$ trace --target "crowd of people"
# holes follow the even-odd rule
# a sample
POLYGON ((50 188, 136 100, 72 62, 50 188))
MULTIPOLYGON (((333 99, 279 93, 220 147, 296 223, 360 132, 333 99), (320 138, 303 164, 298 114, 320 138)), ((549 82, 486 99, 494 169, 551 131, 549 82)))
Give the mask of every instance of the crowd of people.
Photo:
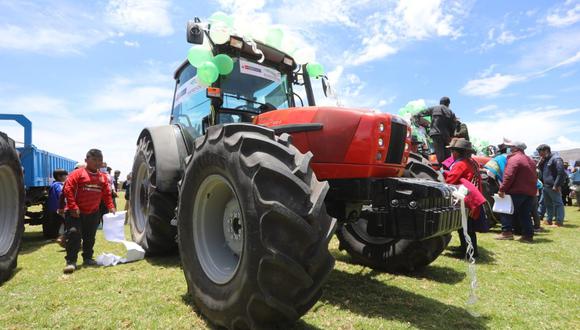
MULTIPOLYGON (((46 212, 51 221, 60 224, 59 236, 56 241, 66 250, 64 273, 69 274, 74 272, 77 268, 78 254, 82 247, 83 266, 93 266, 97 264, 94 258, 94 247, 96 233, 102 222, 102 216, 107 213, 116 213, 116 200, 118 196, 120 171, 116 171, 111 175, 112 170, 103 159, 102 151, 93 148, 87 152, 85 162, 77 164, 75 168, 70 174, 65 169, 58 169, 53 172, 54 181, 50 186, 46 212)), ((123 183, 122 188, 125 192, 125 208, 126 210, 130 196, 131 173, 123 183)))
MULTIPOLYGON (((470 141, 467 126, 458 119, 450 108, 450 98, 442 97, 439 105, 428 108, 416 114, 412 119, 416 122, 421 122, 422 118, 427 116, 431 117, 431 122, 426 124, 438 165, 443 173, 446 183, 457 185, 462 184, 470 191, 465 201, 470 211, 467 230, 474 248, 474 256, 478 257, 477 239, 476 232, 486 232, 489 228, 488 216, 492 213, 484 193, 490 194, 489 182, 494 183, 497 189, 491 193, 496 192, 502 198, 509 195, 513 204, 513 214, 500 214, 501 232, 495 238, 499 240, 513 240, 515 234, 520 236, 519 241, 527 243, 533 242, 534 233, 544 230, 542 226, 560 227, 564 225, 565 213, 564 204, 571 205, 571 195, 573 190, 580 211, 580 161, 576 161, 572 170, 557 153, 553 153, 548 145, 542 144, 537 147, 534 159, 524 154, 527 147, 524 142, 504 139, 503 143, 491 149, 495 152, 481 171, 480 165, 471 156, 476 153, 470 141), (488 191, 484 192, 483 176, 488 183, 488 191)), ((465 256, 467 245, 462 229, 458 231, 461 246, 456 250, 460 256, 465 256)))

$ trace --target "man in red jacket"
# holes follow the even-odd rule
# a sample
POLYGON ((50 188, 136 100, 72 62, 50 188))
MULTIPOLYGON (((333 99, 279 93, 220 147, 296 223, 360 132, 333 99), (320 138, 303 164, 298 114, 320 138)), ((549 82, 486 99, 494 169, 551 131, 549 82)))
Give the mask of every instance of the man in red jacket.
POLYGON ((514 209, 513 215, 502 215, 502 233, 495 237, 496 239, 505 240, 513 239, 513 221, 519 221, 522 231, 521 242, 532 242, 534 232, 531 217, 532 200, 536 193, 537 188, 536 185, 537 179, 535 162, 523 152, 526 148, 525 143, 514 141, 505 144, 510 150, 511 154, 508 156, 502 183, 499 189, 499 196, 503 197, 507 194, 511 195, 514 209))
POLYGON ((75 170, 68 177, 65 183, 63 191, 66 201, 65 233, 66 239, 66 266, 63 273, 69 274, 74 272, 77 268, 76 263, 82 240, 83 260, 83 266, 95 266, 96 262, 93 257, 96 232, 100 222, 99 206, 102 200, 111 214, 116 212, 113 204, 107 175, 99 171, 103 158, 102 152, 97 149, 90 149, 85 156, 86 167, 75 170))

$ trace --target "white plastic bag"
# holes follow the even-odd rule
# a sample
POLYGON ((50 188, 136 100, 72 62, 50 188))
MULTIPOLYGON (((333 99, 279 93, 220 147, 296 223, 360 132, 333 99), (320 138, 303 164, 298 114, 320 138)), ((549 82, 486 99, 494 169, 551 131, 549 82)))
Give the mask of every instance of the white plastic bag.
POLYGON ((145 252, 141 246, 133 242, 125 240, 124 226, 126 213, 124 210, 115 214, 110 213, 103 215, 103 233, 106 240, 123 244, 127 250, 126 257, 122 257, 109 253, 104 253, 97 257, 96 261, 99 265, 106 266, 113 266, 119 263, 125 263, 144 259, 145 252))
POLYGON ((498 194, 494 194, 493 196, 494 200, 493 212, 507 214, 511 215, 512 213, 513 215, 514 209, 512 199, 510 195, 505 194, 503 199, 498 194))

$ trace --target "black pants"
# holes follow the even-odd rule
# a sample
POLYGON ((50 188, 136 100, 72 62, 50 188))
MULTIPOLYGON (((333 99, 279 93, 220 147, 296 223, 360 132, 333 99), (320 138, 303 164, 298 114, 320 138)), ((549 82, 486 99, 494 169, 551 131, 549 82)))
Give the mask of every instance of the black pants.
POLYGON ((79 218, 72 217, 67 213, 65 220, 65 227, 66 249, 67 254, 65 258, 68 263, 76 263, 82 240, 82 255, 84 260, 92 259, 93 257, 96 232, 100 222, 100 212, 97 211, 91 214, 81 214, 79 218))
POLYGON ((438 162, 438 163, 442 164, 444 160, 445 160, 451 156, 450 149, 446 148, 448 141, 441 135, 433 135, 435 136, 431 136, 433 143, 433 145, 438 162))

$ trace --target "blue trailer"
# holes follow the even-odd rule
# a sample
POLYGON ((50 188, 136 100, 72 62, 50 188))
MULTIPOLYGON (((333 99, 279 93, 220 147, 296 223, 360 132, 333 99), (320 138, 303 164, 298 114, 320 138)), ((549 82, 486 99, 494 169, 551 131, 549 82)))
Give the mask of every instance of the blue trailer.
POLYGON ((76 161, 36 148, 32 143, 32 122, 22 114, 0 114, 0 120, 6 120, 15 121, 21 125, 24 129, 24 146, 16 148, 18 152, 23 169, 24 174, 25 196, 25 203, 28 211, 26 213, 25 222, 34 225, 42 224, 45 236, 53 237, 55 232, 54 224, 49 223, 49 219, 46 214, 44 207, 48 197, 48 190, 53 181, 53 171, 60 168, 64 169, 70 172, 75 168, 76 161), (33 211, 27 207, 40 205, 42 209, 33 211))

